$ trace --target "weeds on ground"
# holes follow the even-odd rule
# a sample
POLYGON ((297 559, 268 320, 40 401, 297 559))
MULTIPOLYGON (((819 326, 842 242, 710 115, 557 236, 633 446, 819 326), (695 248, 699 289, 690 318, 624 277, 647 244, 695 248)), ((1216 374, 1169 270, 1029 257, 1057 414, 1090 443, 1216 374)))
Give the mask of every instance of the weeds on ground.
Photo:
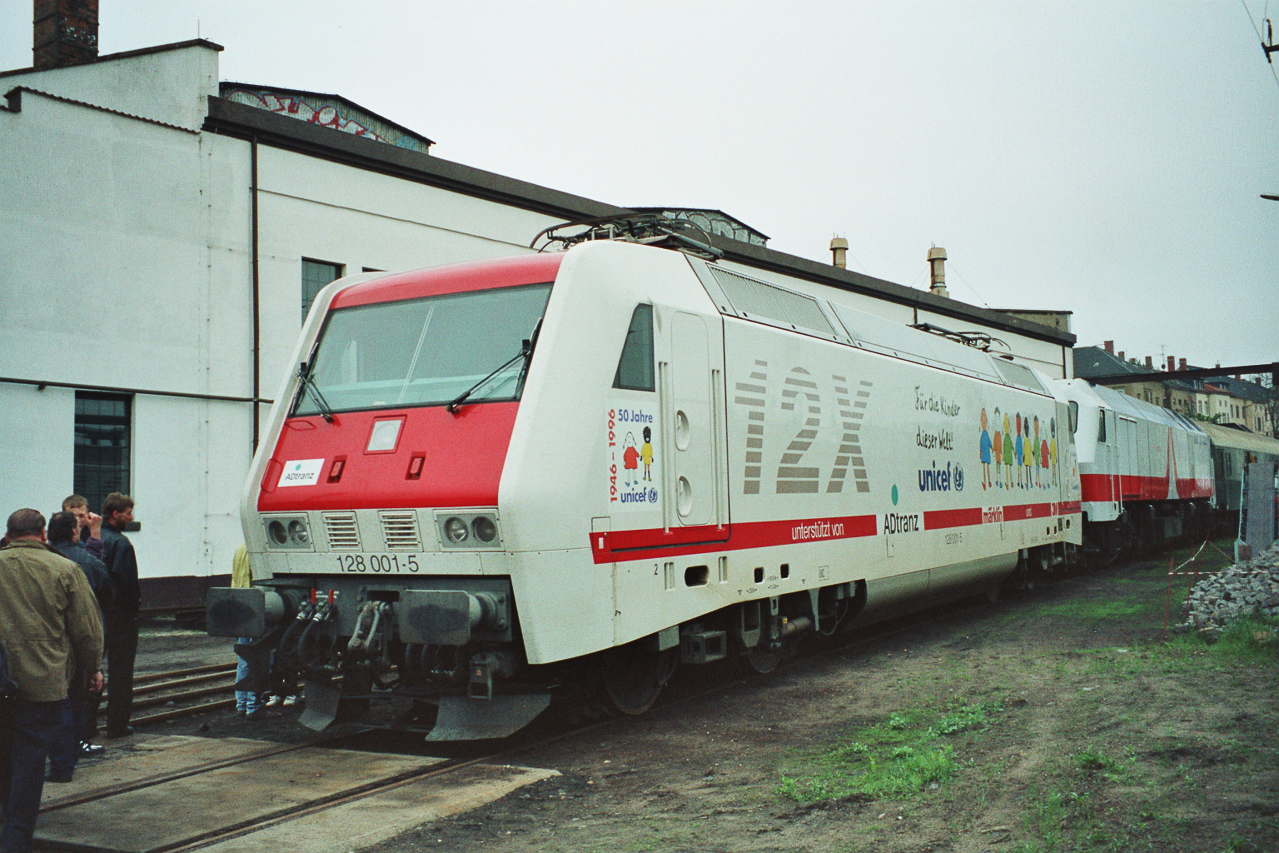
POLYGON ((779 796, 807 805, 830 800, 859 799, 910 798, 932 785, 939 786, 951 777, 956 769, 952 745, 947 739, 962 732, 986 728, 1000 707, 998 701, 975 704, 956 702, 937 708, 912 709, 893 713, 880 723, 849 732, 837 744, 798 755, 783 772, 776 792, 779 796))
POLYGON ((1255 615, 1232 620, 1223 628, 1215 642, 1209 643, 1197 634, 1191 633, 1176 635, 1167 646, 1170 654, 1182 661, 1202 659, 1214 664, 1237 663, 1270 667, 1279 666, 1279 618, 1255 615))

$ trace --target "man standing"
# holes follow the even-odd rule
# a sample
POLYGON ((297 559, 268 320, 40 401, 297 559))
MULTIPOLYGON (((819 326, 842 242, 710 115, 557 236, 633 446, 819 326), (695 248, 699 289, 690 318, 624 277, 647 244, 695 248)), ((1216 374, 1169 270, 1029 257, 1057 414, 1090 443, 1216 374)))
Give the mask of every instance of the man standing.
POLYGON ((101 559, 103 555, 103 543, 101 539, 101 531, 102 517, 89 510, 87 499, 77 494, 71 494, 62 503, 62 511, 70 512, 76 517, 78 524, 76 542, 83 546, 92 556, 101 559))
MULTIPOLYGON (((90 722, 97 710, 99 697, 86 691, 84 678, 72 678, 68 690, 69 713, 64 725, 63 738, 50 754, 50 771, 46 781, 69 782, 79 759, 100 757, 106 748, 89 742, 93 734, 90 722)), ((80 525, 72 512, 64 511, 51 515, 47 527, 47 540, 50 547, 79 566, 87 579, 97 601, 100 614, 109 608, 114 596, 114 586, 103 563, 79 544, 80 525)))
POLYGON ((105 613, 106 631, 106 653, 110 675, 107 702, 106 737, 112 739, 131 735, 133 730, 129 723, 132 705, 134 663, 138 644, 138 616, 140 597, 136 556, 131 542, 122 532, 133 519, 134 499, 118 493, 110 493, 104 501, 102 515, 103 561, 115 585, 115 600, 105 613))
POLYGON ((43 787, 45 762, 67 706, 67 672, 87 672, 89 689, 102 689, 101 658, 104 639, 96 602, 85 576, 75 564, 52 551, 45 543, 45 518, 34 509, 19 509, 7 519, 8 548, 0 549, 0 641, 5 645, 10 673, 19 686, 18 696, 0 710, 0 771, 0 797, 6 805, 0 848, 8 853, 26 853, 30 848, 43 787))

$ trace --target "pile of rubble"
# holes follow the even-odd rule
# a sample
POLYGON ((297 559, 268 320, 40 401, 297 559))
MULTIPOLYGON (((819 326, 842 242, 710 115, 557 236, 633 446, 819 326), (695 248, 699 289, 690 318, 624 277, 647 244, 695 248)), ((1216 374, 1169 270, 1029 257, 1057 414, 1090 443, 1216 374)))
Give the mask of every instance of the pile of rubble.
POLYGON ((1256 615, 1279 617, 1279 542, 1268 550, 1251 560, 1239 563, 1216 574, 1199 581, 1194 587, 1182 608, 1187 618, 1186 629, 1198 629, 1201 633, 1214 634, 1234 618, 1256 615))

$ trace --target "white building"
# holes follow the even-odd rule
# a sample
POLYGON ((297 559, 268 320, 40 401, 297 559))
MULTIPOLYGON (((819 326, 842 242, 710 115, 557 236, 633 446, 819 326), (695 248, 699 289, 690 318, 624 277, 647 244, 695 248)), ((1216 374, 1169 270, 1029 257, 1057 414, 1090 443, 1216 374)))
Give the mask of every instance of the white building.
MULTIPOLYGON (((557 222, 622 213, 620 208, 445 161, 425 153, 430 141, 335 96, 221 83, 218 72, 219 45, 198 40, 85 60, 80 64, 0 73, 0 371, 0 517, 23 505, 53 512, 67 494, 78 490, 94 504, 113 489, 133 495, 141 528, 132 534, 144 579, 144 608, 195 600, 214 577, 224 580, 241 533, 237 504, 259 431, 282 379, 310 296, 334 277, 363 271, 413 268, 525 251, 536 232, 557 222)), ((728 257, 766 278, 770 269, 841 285, 860 295, 865 309, 904 322, 987 332, 1007 342, 1017 359, 1059 376, 1071 376, 1071 334, 724 237, 712 238, 728 257)))

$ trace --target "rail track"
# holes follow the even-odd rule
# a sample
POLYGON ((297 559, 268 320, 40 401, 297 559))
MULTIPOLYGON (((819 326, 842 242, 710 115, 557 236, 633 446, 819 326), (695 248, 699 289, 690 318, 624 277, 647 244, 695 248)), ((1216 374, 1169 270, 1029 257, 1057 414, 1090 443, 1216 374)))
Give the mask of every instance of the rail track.
POLYGON ((359 818, 375 812, 391 834, 501 796, 522 785, 554 775, 554 771, 490 764, 502 752, 500 747, 455 757, 437 757, 386 750, 385 732, 365 730, 315 738, 298 744, 275 744, 241 739, 173 738, 118 758, 110 773, 86 773, 82 789, 43 803, 36 838, 43 847, 110 853, 177 853, 202 849, 234 840, 237 851, 278 851, 281 837, 296 838, 297 832, 320 832, 333 849, 350 850, 357 835, 366 845, 368 829, 359 818), (349 842, 342 839, 343 833, 354 834, 349 842), (127 836, 119 827, 130 826, 127 836))
MULTIPOLYGON (((234 707, 235 663, 226 663, 138 675, 134 677, 133 697, 134 715, 129 722, 136 727, 155 724, 182 717, 234 707), (221 697, 210 701, 210 697, 221 697)), ((109 679, 104 698, 110 693, 109 679)))

